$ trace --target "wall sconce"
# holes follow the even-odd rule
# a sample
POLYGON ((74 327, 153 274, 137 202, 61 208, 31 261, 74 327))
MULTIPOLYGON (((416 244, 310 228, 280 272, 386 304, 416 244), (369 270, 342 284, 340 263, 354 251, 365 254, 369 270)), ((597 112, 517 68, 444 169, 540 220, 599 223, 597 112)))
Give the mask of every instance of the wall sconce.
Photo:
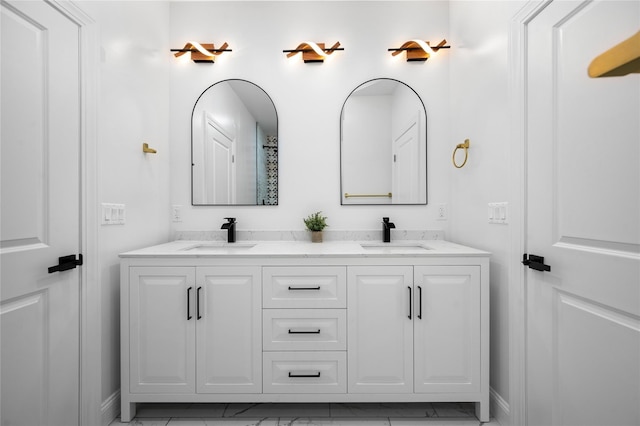
POLYGON ((431 46, 429 41, 415 40, 406 41, 400 48, 391 48, 387 50, 393 52, 391 56, 395 56, 404 51, 406 52, 406 58, 407 62, 421 61, 425 61, 434 53, 441 49, 451 47, 446 45, 446 40, 443 39, 437 46, 431 46))
POLYGON ((295 56, 297 53, 302 52, 302 56, 304 63, 322 63, 325 57, 332 54, 335 50, 344 50, 344 48, 339 48, 341 42, 336 42, 330 49, 326 49, 324 43, 304 42, 299 44, 297 48, 292 50, 283 50, 284 53, 287 53, 287 57, 295 56))
POLYGON ((214 49, 214 44, 210 43, 201 44, 196 42, 189 42, 181 49, 171 49, 172 52, 178 52, 173 55, 178 58, 188 52, 191 52, 191 60, 197 63, 214 63, 215 56, 222 54, 224 52, 231 52, 231 49, 227 49, 228 45, 226 42, 218 49, 214 49))

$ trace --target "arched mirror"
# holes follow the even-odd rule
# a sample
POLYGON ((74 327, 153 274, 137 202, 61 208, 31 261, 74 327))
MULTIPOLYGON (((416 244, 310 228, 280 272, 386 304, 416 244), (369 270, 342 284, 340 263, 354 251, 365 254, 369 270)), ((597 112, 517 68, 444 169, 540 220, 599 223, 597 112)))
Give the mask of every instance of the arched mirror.
POLYGON ((205 90, 196 101, 192 114, 192 205, 278 205, 278 121, 275 107, 271 99, 263 89, 251 82, 238 79, 229 79, 214 84, 205 90))
POLYGON ((352 91, 344 103, 341 113, 341 205, 364 204, 427 204, 427 176, 426 167, 427 153, 426 112, 423 102, 414 90, 406 84, 393 79, 381 78, 365 82, 352 91))

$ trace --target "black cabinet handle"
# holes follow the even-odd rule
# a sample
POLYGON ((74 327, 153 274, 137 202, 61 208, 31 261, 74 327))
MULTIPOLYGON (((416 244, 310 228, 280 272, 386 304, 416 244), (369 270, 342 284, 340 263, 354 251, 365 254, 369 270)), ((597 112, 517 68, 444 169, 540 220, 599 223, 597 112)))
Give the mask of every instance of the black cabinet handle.
POLYGON ((191 291, 193 287, 190 286, 187 290, 187 320, 191 320, 192 319, 191 312, 190 299, 191 301, 191 291))
POLYGON ((289 285, 288 290, 292 291, 299 290, 320 290, 321 287, 320 286, 306 287, 294 287, 290 286, 289 285))
POLYGON ((409 285, 408 287, 409 293, 409 311, 408 318, 411 319, 412 319, 412 289, 409 285))
POLYGON ((289 378, 319 378, 321 375, 320 371, 314 374, 294 374, 291 372, 289 372, 288 375, 289 378))
POLYGON ((417 314, 418 319, 422 319, 422 290, 421 286, 418 286, 419 294, 419 311, 418 316, 417 314))
POLYGON ((197 288, 196 301, 196 314, 197 320, 199 320, 203 317, 200 314, 200 292, 202 288, 203 287, 199 287, 197 288))
POLYGON ((311 331, 298 331, 290 329, 288 330, 288 334, 319 334, 321 333, 321 329, 319 329, 311 331))

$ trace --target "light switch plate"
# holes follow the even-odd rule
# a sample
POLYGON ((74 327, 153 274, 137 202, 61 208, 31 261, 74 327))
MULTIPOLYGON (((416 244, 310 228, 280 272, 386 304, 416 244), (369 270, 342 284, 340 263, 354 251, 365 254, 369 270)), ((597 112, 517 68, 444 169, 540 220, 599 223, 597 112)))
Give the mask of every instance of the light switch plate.
POLYGON ((125 224, 126 220, 126 210, 124 204, 102 203, 101 206, 101 225, 121 225, 125 224))
POLYGON ((491 224, 508 224, 508 202, 495 202, 488 204, 488 222, 491 224))

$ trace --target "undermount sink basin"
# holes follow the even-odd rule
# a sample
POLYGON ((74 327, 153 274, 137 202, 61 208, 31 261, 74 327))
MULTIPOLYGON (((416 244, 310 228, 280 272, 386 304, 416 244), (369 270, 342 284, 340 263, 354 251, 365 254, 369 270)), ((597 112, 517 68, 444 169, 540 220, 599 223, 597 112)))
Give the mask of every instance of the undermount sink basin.
POLYGON ((243 252, 253 248, 256 244, 246 243, 230 243, 220 242, 218 243, 206 243, 198 244, 184 248, 182 251, 194 252, 211 253, 228 253, 243 252))
POLYGON ((410 254, 419 253, 423 253, 431 249, 430 248, 417 244, 391 243, 363 243, 359 245, 365 250, 369 252, 386 253, 406 253, 410 254))

